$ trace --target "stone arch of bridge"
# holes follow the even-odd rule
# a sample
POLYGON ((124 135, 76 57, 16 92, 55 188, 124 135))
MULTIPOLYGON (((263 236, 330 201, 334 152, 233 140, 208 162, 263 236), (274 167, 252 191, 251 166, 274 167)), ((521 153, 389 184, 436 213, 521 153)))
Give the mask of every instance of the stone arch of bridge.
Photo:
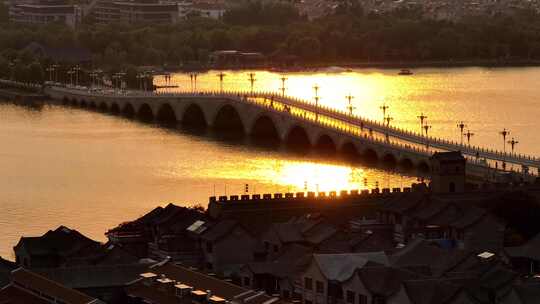
POLYGON ((68 105, 70 102, 69 98, 66 96, 65 95, 62 99, 62 105, 68 105))
POLYGON ((71 104, 73 106, 78 106, 78 100, 76 98, 72 98, 71 101, 70 105, 71 104))
POLYGON ((339 151, 346 159, 353 160, 359 159, 361 155, 360 154, 360 150, 354 142, 349 140, 347 140, 342 142, 341 146, 339 147, 339 151))
POLYGON ((391 152, 389 151, 385 151, 387 152, 384 152, 382 159, 383 164, 390 167, 394 167, 396 166, 398 162, 398 158, 391 152))
POLYGON ((100 111, 104 112, 108 111, 108 106, 106 102, 102 102, 98 105, 100 106, 98 107, 100 111))
POLYGON ((130 103, 129 102, 125 104, 122 109, 122 114, 127 117, 129 118, 133 118, 135 115, 135 110, 134 106, 130 103))
POLYGON ((218 130, 222 130, 227 132, 242 133, 246 133, 246 123, 243 119, 238 107, 230 103, 223 103, 216 108, 215 113, 211 121, 211 125, 218 130))
POLYGON ((96 109, 97 107, 96 103, 94 101, 90 101, 88 104, 88 107, 91 109, 96 109))
POLYGON ((246 120, 247 133, 251 135, 254 138, 261 141, 268 140, 275 142, 283 141, 282 133, 283 134, 282 126, 277 121, 277 117, 270 112, 265 111, 261 111, 253 115, 248 116, 246 120), (251 121, 247 120, 250 119, 251 121))
POLYGON ((173 107, 170 103, 166 102, 158 106, 156 113, 156 120, 166 123, 176 123, 178 120, 176 113, 173 107))
POLYGON ((83 108, 87 108, 88 106, 88 104, 86 100, 85 99, 81 99, 80 103, 80 107, 83 108))
POLYGON ((201 106, 197 103, 193 102, 186 105, 181 113, 180 118, 182 125, 189 127, 193 127, 197 128, 206 127, 208 123, 207 117, 201 106))
POLYGON ((400 161, 399 162, 399 166, 403 169, 408 170, 412 170, 415 166, 414 162, 408 157, 402 157, 400 161))
POLYGON ((365 161, 372 162, 377 162, 379 159, 379 154, 375 148, 371 147, 366 147, 363 151, 361 156, 365 161))
POLYGON ((139 107, 137 111, 137 118, 143 121, 145 121, 149 122, 154 120, 154 113, 151 107, 148 103, 142 103, 139 107))
POLYGON ((322 153, 327 154, 335 154, 337 151, 337 146, 334 139, 329 135, 325 133, 323 133, 318 136, 314 146, 316 150, 322 153))
POLYGON ((110 107, 110 112, 113 114, 119 114, 120 112, 120 106, 117 104, 119 103, 113 102, 110 107))
POLYGON ((286 146, 295 150, 305 150, 310 148, 313 146, 313 142, 310 137, 307 129, 303 126, 299 124, 293 124, 288 130, 286 134, 284 142, 285 142, 286 146))

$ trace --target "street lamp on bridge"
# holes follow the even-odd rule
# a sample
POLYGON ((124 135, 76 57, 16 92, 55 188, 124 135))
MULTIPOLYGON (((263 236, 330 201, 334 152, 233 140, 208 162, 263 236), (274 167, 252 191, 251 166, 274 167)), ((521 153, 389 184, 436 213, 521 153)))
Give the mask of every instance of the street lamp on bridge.
POLYGON ((462 144, 463 144, 464 129, 466 126, 462 120, 457 126, 460 130, 461 145, 462 144))
POLYGON ((389 115, 385 117, 386 124, 388 127, 390 123, 394 118, 389 115))
POLYGON ((353 116, 353 112, 355 108, 352 104, 352 99, 355 97, 350 94, 346 96, 347 100, 348 100, 348 104, 347 109, 349 110, 350 116, 353 116))
POLYGON ((508 142, 511 146, 512 155, 514 152, 515 145, 516 145, 520 142, 516 141, 513 137, 512 140, 508 141, 508 142))
POLYGON ((421 127, 421 134, 423 131, 424 122, 428 117, 425 115, 424 114, 422 111, 421 115, 420 115, 416 117, 420 119, 421 127))
POLYGON ((468 130, 467 133, 462 134, 467 138, 467 144, 470 145, 470 138, 475 135, 474 134, 473 132, 472 134, 470 130, 468 130))
POLYGON ((285 82, 287 81, 287 77, 283 76, 280 79, 282 83, 281 89, 283 98, 285 95, 285 89, 286 91, 285 82))
POLYGON ((255 73, 251 72, 248 74, 251 87, 251 92, 253 95, 254 87, 254 82, 256 81, 255 77, 255 73))
POLYGON ((79 71, 81 71, 82 70, 79 65, 76 65, 73 69, 75 73, 75 86, 78 86, 79 75, 79 71))
POLYGON ((427 122, 423 127, 425 132, 426 142, 426 149, 429 149, 429 139, 428 134, 429 128, 430 130, 432 126, 427 124, 427 122))
POLYGON ((191 88, 192 92, 197 90, 197 78, 198 74, 195 72, 191 72, 190 74, 189 72, 191 88))
POLYGON ((315 97, 314 97, 316 109, 315 111, 316 116, 316 120, 318 120, 318 109, 319 97, 318 92, 320 88, 316 83, 313 88, 315 93, 315 97))
POLYGON ((385 104, 383 104, 383 105, 379 107, 382 110, 383 114, 383 123, 386 118, 386 112, 389 108, 389 106, 385 104))
POLYGON ((500 136, 501 134, 503 138, 503 152, 506 152, 506 138, 510 133, 510 131, 505 128, 503 130, 499 132, 500 136))
POLYGON ((73 84, 73 76, 75 73, 76 72, 72 69, 69 69, 67 72, 68 76, 69 74, 70 83, 71 87, 73 84))
POLYGON ((218 75, 220 82, 220 91, 222 94, 223 90, 223 80, 226 75, 226 74, 222 72, 221 71, 218 75))

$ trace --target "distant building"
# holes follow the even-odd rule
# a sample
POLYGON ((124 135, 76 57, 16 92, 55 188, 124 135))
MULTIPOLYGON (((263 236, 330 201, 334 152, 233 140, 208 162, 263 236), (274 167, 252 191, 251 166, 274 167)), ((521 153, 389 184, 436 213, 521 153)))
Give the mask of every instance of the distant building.
POLYGON ((28 268, 50 268, 59 267, 65 264, 71 259, 80 257, 94 252, 100 248, 101 244, 88 238, 76 231, 63 226, 61 226, 55 230, 50 230, 42 236, 38 237, 22 237, 14 248, 16 259, 16 263, 21 266, 28 268))
POLYGON ((81 22, 82 16, 82 11, 80 7, 72 4, 64 0, 13 0, 9 2, 9 13, 10 21, 18 23, 35 24, 62 23, 70 27, 74 28, 81 22))
POLYGON ((69 304, 105 304, 105 303, 75 290, 71 289, 37 274, 22 268, 19 268, 11 272, 11 283, 6 287, 0 290, 0 303, 35 304, 56 304, 60 303, 69 304))
POLYGON ((265 63, 266 57, 262 53, 254 52, 243 52, 235 50, 219 50, 214 52, 210 54, 210 63, 214 65, 222 67, 227 66, 250 65, 260 65, 265 63))
POLYGON ((95 22, 100 23, 112 23, 119 22, 131 24, 140 23, 147 23, 151 24, 162 23, 168 24, 177 22, 179 13, 178 12, 178 7, 177 2, 153 0, 136 0, 126 1, 122 0, 118 1, 108 0, 99 0, 92 11, 95 22))
POLYGON ((221 19, 226 10, 225 5, 220 3, 200 2, 194 2, 191 6, 189 11, 187 15, 194 14, 192 15, 197 16, 215 19, 221 19))

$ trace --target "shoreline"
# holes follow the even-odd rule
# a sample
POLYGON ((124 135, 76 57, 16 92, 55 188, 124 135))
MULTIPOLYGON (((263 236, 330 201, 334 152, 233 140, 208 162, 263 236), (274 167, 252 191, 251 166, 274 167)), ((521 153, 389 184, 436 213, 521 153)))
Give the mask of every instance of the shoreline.
POLYGON ((429 68, 456 68, 479 67, 487 68, 534 67, 540 67, 540 60, 510 60, 506 61, 496 60, 462 60, 460 61, 380 61, 358 62, 342 61, 299 64, 286 66, 275 64, 230 65, 179 66, 161 67, 156 69, 161 71, 156 74, 179 71, 183 72, 196 71, 221 70, 263 70, 273 72, 311 72, 318 69, 338 68, 349 69, 359 68, 394 69, 429 68))

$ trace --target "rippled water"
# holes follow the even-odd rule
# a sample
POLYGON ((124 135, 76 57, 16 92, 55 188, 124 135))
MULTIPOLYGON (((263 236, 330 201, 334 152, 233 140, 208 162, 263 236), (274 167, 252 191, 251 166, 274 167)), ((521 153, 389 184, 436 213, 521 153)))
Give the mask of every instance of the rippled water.
MULTIPOLYGON (((406 186, 417 179, 343 161, 299 156, 276 149, 265 149, 253 146, 248 138, 238 142, 222 140, 210 131, 202 135, 180 130, 170 130, 110 115, 57 106, 46 106, 39 111, 9 104, 0 104, 0 256, 11 257, 11 249, 21 235, 38 235, 61 224, 76 228, 93 238, 103 240, 105 229, 143 214, 157 205, 171 202, 188 205, 199 203, 206 204, 209 195, 243 194, 246 182, 251 193, 317 190, 323 191, 358 188, 373 187, 377 181, 382 186, 406 186)), ((431 134, 459 138, 456 125, 458 120, 464 120, 475 134, 471 141, 477 144, 502 147, 502 140, 496 132, 506 126, 519 141, 517 151, 540 155, 539 135, 535 132, 540 111, 538 99, 540 72, 539 68, 497 69, 468 68, 464 69, 420 69, 411 77, 396 76, 396 70, 363 70, 333 73, 325 72, 287 74, 287 94, 305 98, 313 98, 315 83, 320 86, 321 103, 340 108, 347 106, 345 96, 351 93, 358 113, 376 119, 382 119, 381 104, 387 104, 394 124, 411 128, 420 128, 416 116, 424 111, 432 127, 431 134)), ((277 90, 281 85, 280 74, 256 71, 255 89, 277 90)), ((250 89, 247 72, 228 71, 223 86, 244 89, 250 89)), ((199 89, 220 89, 216 71, 198 75, 197 85, 199 89)), ((188 75, 173 75, 172 83, 189 90, 191 85, 188 75)))

